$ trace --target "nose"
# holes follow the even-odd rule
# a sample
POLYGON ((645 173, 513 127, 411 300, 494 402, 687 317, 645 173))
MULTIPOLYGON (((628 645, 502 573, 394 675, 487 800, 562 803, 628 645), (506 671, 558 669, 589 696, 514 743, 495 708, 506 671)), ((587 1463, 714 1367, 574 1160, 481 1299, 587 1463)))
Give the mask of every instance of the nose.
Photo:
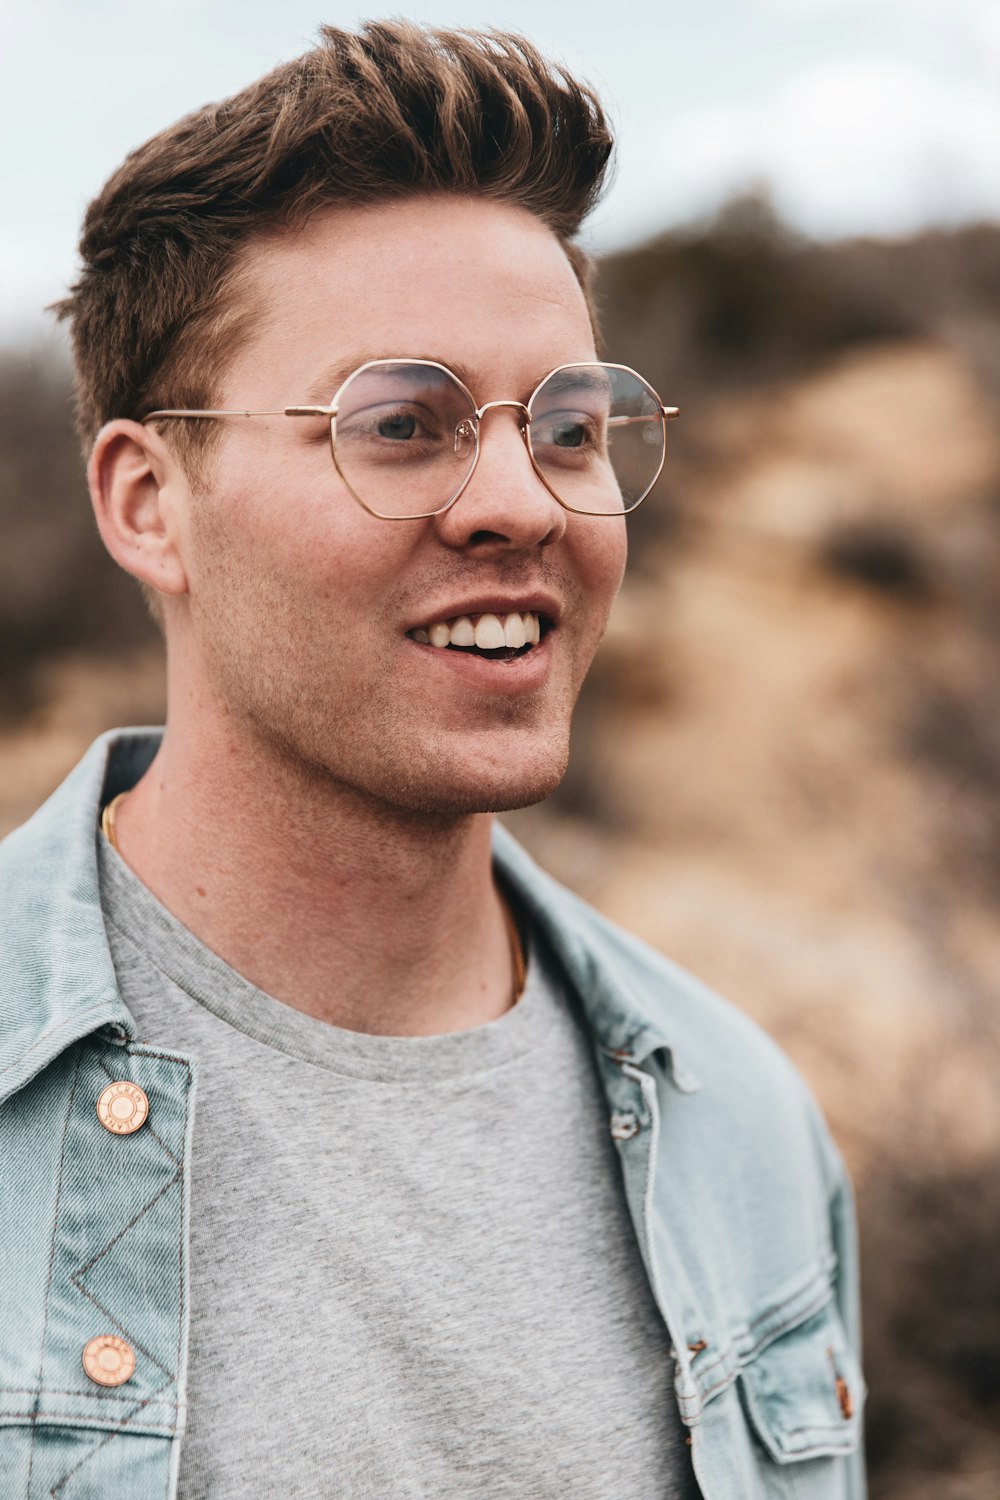
POLYGON ((441 541, 457 550, 475 550, 478 555, 499 554, 547 546, 560 539, 565 532, 568 514, 550 492, 533 467, 525 436, 527 412, 521 403, 508 401, 486 403, 477 413, 479 443, 476 464, 466 485, 453 505, 434 519, 441 541))

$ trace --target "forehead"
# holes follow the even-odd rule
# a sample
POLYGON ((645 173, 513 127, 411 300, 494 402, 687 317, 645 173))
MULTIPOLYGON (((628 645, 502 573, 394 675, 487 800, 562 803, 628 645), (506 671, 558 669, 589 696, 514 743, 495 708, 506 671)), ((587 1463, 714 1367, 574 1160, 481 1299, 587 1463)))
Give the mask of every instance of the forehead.
POLYGON ((434 195, 363 207, 338 207, 315 214, 303 228, 276 233, 249 245, 239 269, 240 297, 251 314, 252 332, 225 375, 225 387, 241 405, 258 391, 272 399, 298 400, 334 372, 375 357, 415 355, 462 367, 475 383, 476 396, 486 401, 494 384, 511 396, 510 381, 531 383, 556 365, 595 357, 592 328, 582 289, 556 236, 534 216, 520 208, 470 196, 434 195))

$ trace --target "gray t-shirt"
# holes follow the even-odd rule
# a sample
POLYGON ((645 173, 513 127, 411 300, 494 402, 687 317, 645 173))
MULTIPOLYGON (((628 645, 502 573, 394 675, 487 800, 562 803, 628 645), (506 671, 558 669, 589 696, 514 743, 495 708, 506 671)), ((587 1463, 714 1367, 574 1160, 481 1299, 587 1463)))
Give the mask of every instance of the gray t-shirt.
POLYGON ((517 1006, 492 1023, 445 1036, 402 1038, 359 1034, 325 1024, 259 991, 208 949, 157 901, 102 836, 98 838, 102 902, 119 986, 144 1041, 193 1055, 198 1066, 191 1190, 191 1322, 187 1429, 181 1445, 179 1500, 245 1500, 250 1495, 421 1500, 516 1497, 526 1500, 683 1500, 698 1494, 673 1394, 670 1344, 647 1283, 624 1198, 604 1100, 586 1036, 550 958, 531 941, 526 989, 517 1006))

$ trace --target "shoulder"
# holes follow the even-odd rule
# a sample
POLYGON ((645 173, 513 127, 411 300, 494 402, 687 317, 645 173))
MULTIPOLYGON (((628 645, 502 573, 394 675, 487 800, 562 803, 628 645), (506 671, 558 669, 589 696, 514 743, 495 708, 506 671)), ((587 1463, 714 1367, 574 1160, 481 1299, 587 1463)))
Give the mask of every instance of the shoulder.
POLYGON ((607 1051, 626 1050, 636 1059, 660 1061, 675 1089, 693 1096, 685 1116, 713 1135, 725 1131, 737 1157, 740 1133, 779 1159, 806 1155, 801 1167, 815 1175, 817 1165, 830 1188, 841 1173, 839 1158, 814 1097, 796 1066, 771 1036, 741 1008, 679 964, 612 921, 540 869, 506 830, 499 830, 493 849, 500 873, 511 880, 556 953, 575 988, 596 1042, 607 1051))
POLYGON ((96 844, 99 813, 111 776, 129 776, 156 751, 157 731, 130 730, 103 734, 34 816, 0 843, 0 973, 7 1001, 0 1009, 0 1100, 13 1094, 75 1041, 101 1026, 112 1025, 131 1035, 135 1027, 120 998, 107 941, 100 901, 96 844))

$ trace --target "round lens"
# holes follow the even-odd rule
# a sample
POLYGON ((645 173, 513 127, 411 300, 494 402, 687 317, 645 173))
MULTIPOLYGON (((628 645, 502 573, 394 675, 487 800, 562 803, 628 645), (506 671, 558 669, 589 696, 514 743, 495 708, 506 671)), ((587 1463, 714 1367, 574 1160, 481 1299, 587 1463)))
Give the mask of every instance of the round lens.
POLYGON ((466 482, 474 464, 476 452, 475 403, 453 375, 443 367, 427 361, 374 361, 360 368, 346 382, 331 403, 337 410, 332 422, 333 457, 338 471, 358 501, 373 514, 386 519, 427 517, 445 508, 466 482))
POLYGON ((629 512, 646 496, 660 473, 665 455, 665 421, 659 398, 646 381, 625 366, 584 362, 555 370, 539 387, 528 406, 531 418, 528 430, 532 456, 550 489, 570 509, 586 513, 608 515, 629 512))

